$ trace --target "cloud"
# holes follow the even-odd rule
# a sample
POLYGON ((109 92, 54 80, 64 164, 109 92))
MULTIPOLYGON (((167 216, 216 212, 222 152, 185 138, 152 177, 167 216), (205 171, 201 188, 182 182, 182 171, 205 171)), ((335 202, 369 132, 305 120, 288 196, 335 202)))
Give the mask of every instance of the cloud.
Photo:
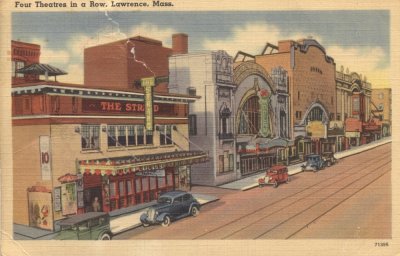
POLYGON ((147 23, 143 23, 138 26, 133 27, 130 31, 129 35, 134 36, 142 36, 162 41, 164 46, 170 47, 172 44, 172 34, 178 33, 177 32, 177 31, 171 28, 161 28, 153 24, 147 23))
MULTIPOLYGON (((220 40, 205 39, 202 44, 206 50, 226 50, 231 56, 235 56, 238 51, 243 51, 247 53, 255 55, 260 54, 267 42, 277 45, 278 41, 287 39, 296 40, 306 38, 310 35, 309 32, 305 33, 299 32, 289 34, 282 30, 278 27, 264 22, 254 22, 234 27, 231 32, 231 36, 220 40)), ((341 65, 349 68, 351 72, 356 72, 367 76, 367 80, 371 82, 374 88, 381 87, 389 87, 389 68, 385 64, 388 57, 382 48, 378 47, 361 46, 357 48, 333 45, 326 47, 327 54, 335 59, 337 70, 340 70, 341 65)), ((324 47, 324 40, 319 34, 313 34, 312 38, 316 40, 324 47)))
POLYGON ((69 51, 65 50, 57 49, 52 49, 48 47, 48 44, 46 40, 41 38, 34 38, 31 43, 38 44, 41 46, 41 50, 40 61, 42 63, 55 65, 55 66, 68 63, 70 60, 70 56, 69 51))
POLYGON ((70 64, 66 67, 67 75, 65 75, 57 77, 57 80, 60 82, 76 84, 83 84, 83 78, 84 80, 83 71, 83 65, 79 63, 80 64, 70 64))
POLYGON ((255 22, 253 23, 248 23, 244 25, 234 27, 232 30, 232 35, 229 37, 222 40, 218 40, 206 39, 203 43, 203 48, 207 50, 220 50, 222 49, 228 52, 230 55, 235 56, 238 51, 243 51, 247 53, 256 55, 261 53, 266 43, 271 43, 277 45, 279 40, 290 39, 296 40, 302 38, 304 38, 308 35, 299 33, 284 36, 283 32, 277 27, 273 25, 268 24, 264 22, 255 22))
POLYGON ((328 54, 335 59, 336 65, 337 70, 341 70, 341 66, 343 66, 344 70, 349 69, 349 72, 357 72, 357 73, 367 77, 367 81, 371 82, 373 88, 381 88, 389 86, 389 79, 390 71, 388 66, 383 64, 387 62, 388 57, 384 51, 381 47, 373 47, 361 46, 357 48, 351 47, 331 46, 326 49, 328 54))

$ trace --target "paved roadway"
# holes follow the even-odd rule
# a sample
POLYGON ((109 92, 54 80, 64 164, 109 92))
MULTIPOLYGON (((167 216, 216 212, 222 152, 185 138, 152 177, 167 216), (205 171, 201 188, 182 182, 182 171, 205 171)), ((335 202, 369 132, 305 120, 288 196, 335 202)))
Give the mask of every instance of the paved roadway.
POLYGON ((289 184, 281 184, 276 190, 272 187, 256 188, 246 191, 236 191, 218 188, 200 187, 194 187, 195 192, 216 194, 221 200, 202 207, 199 217, 189 217, 172 223, 170 227, 153 226, 146 228, 141 227, 118 235, 112 239, 264 239, 336 238, 371 238, 380 239, 391 238, 391 147, 390 143, 365 152, 342 159, 338 164, 315 173, 311 172, 302 173, 292 176, 289 184))

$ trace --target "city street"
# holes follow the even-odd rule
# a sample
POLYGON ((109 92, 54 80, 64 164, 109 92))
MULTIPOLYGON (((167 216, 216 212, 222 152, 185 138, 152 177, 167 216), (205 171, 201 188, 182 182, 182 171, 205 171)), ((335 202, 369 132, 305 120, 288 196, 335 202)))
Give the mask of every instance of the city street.
POLYGON ((271 186, 251 189, 247 191, 238 191, 218 188, 202 187, 194 187, 192 192, 207 193, 217 195, 221 200, 205 205, 198 217, 190 217, 176 221, 166 228, 160 226, 140 227, 117 235, 112 239, 262 239, 345 238, 365 238, 378 239, 391 238, 391 143, 364 152, 341 159, 338 164, 315 173, 311 172, 305 172, 292 176, 289 184, 281 184, 277 189, 271 186))

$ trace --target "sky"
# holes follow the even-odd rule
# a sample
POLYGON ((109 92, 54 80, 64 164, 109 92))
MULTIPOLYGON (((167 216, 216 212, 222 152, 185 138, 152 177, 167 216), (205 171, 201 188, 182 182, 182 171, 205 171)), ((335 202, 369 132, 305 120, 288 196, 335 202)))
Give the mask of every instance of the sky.
POLYGON ((95 45, 127 38, 138 35, 161 40, 164 46, 171 47, 171 36, 175 33, 187 33, 189 37, 189 52, 205 50, 224 50, 233 56, 239 51, 243 51, 253 55, 260 54, 267 42, 277 45, 278 41, 290 39, 295 40, 311 37, 319 42, 326 50, 327 54, 335 59, 337 70, 342 66, 367 77, 368 81, 372 83, 373 88, 380 88, 389 87, 390 53, 390 12, 383 10, 367 10, 363 11, 240 11, 192 12, 85 12, 34 12, 26 13, 20 12, 12 14, 12 40, 41 44, 41 62, 53 65, 68 72, 68 75, 57 77, 60 82, 83 83, 83 49, 95 45))

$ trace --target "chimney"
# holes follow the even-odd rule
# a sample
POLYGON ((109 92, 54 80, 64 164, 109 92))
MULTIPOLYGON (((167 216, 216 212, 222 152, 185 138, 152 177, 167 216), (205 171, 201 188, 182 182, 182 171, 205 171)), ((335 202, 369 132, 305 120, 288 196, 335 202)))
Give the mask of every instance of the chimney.
POLYGON ((172 46, 173 54, 187 54, 188 52, 188 35, 183 33, 178 33, 180 34, 173 34, 172 37, 172 46))

